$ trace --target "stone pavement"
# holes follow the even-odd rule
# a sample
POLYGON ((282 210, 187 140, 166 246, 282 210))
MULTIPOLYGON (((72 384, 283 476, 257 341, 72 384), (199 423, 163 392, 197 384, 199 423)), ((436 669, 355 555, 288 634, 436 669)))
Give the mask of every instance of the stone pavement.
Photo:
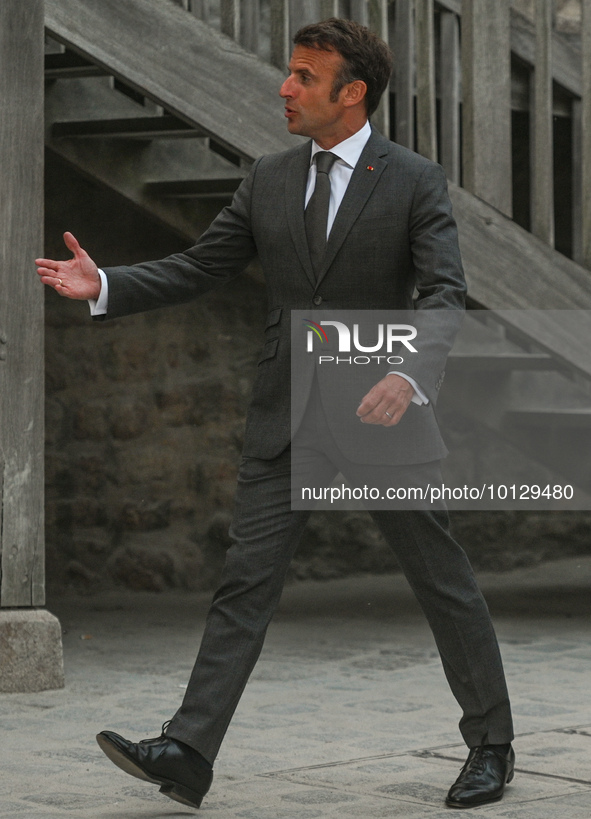
MULTIPOLYGON (((0 819, 137 819, 166 819, 194 815, 212 819, 315 819, 321 817, 436 819, 453 815, 442 802, 466 755, 457 731, 458 709, 448 690, 429 631, 401 575, 291 584, 286 590, 263 653, 216 763, 214 785, 199 814, 159 795, 156 787, 124 775, 103 756, 94 740, 95 733, 107 727, 134 739, 157 735, 180 701, 196 649, 210 595, 127 593, 51 600, 48 607, 63 625, 67 684, 65 690, 23 695, 0 695, 0 819)), ((554 562, 505 574, 479 575, 497 627, 515 711, 517 767, 515 778, 501 802, 473 810, 470 815, 523 819, 590 819, 591 809, 591 557, 554 562)))

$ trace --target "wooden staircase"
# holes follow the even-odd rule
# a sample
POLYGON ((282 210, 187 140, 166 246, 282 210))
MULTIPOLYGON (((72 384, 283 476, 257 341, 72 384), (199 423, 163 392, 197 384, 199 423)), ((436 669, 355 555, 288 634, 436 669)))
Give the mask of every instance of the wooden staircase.
MULTIPOLYGON (((277 93, 283 72, 216 29, 172 0, 46 0, 46 147, 79 170, 115 190, 191 243, 229 198, 257 156, 291 147, 298 141, 287 133, 277 93)), ((569 478, 591 496, 591 362, 585 312, 578 324, 558 314, 545 323, 532 309, 550 311, 591 311, 590 273, 477 196, 450 181, 450 190, 458 223, 471 303, 477 309, 451 358, 446 387, 442 392, 441 412, 465 414, 569 478)), ((581 86, 572 44, 554 34, 555 72, 574 94, 581 86)), ((511 47, 521 61, 532 55, 532 30, 519 15, 512 14, 511 47)), ((442 14, 459 14, 459 2, 440 3, 442 14)), ((222 11, 238 7, 236 1, 222 3, 222 11)), ((271 13, 281 6, 272 0, 271 13)))
MULTIPOLYGON (((472 430, 475 462, 484 454, 488 431, 492 431, 509 446, 504 461, 495 468, 485 464, 481 471, 487 482, 544 484, 573 485, 577 492, 575 508, 591 508, 591 385, 590 361, 585 353, 591 344, 591 313, 587 311, 503 311, 480 310, 469 312, 447 364, 446 379, 437 411, 443 428, 472 430), (547 471, 541 472, 524 464, 523 459, 511 454, 511 448, 525 456, 526 462, 542 465, 547 471), (570 357, 567 349, 557 350, 563 344, 568 344, 573 338, 577 346, 570 357)), ((551 508, 549 504, 540 503, 541 508, 551 508)))

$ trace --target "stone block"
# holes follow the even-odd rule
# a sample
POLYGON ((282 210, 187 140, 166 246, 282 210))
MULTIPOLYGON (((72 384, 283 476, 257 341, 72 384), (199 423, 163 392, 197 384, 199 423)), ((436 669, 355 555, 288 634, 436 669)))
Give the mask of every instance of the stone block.
POLYGON ((140 436, 145 433, 149 426, 147 422, 148 414, 146 407, 139 402, 129 402, 119 403, 112 408, 110 416, 110 430, 113 437, 119 440, 129 440, 140 436))
POLYGON ((108 563, 109 572, 116 582, 136 591, 163 591, 168 587, 172 587, 179 584, 175 577, 175 567, 173 558, 168 549, 154 549, 129 546, 119 548, 111 557, 108 563))
POLYGON ((76 440, 102 440, 107 435, 106 410, 105 401, 91 401, 93 402, 81 403, 74 412, 73 435, 76 440))
POLYGON ((154 504, 126 502, 123 506, 119 518, 120 523, 123 528, 128 530, 147 531, 165 528, 170 526, 171 501, 167 500, 163 502, 154 504))
POLYGON ((0 609, 0 693, 29 693, 64 687, 63 653, 60 623, 55 616, 42 609, 0 609))

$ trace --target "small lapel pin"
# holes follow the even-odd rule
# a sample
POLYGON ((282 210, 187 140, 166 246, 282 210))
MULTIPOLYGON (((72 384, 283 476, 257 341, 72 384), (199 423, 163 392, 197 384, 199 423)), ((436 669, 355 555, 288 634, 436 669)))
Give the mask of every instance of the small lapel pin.
POLYGON ((368 171, 373 171, 374 169, 374 167, 370 165, 368 165, 367 168, 368 171))

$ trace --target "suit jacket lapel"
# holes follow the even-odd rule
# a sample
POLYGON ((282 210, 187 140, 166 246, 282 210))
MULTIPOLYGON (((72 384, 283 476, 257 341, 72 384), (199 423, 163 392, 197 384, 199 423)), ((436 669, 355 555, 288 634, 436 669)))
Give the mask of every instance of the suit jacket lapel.
POLYGON ((304 212, 305 194, 310 164, 311 142, 309 142, 292 156, 287 171, 285 187, 286 199, 286 211, 288 224, 297 254, 308 278, 313 287, 316 285, 316 279, 310 258, 305 229, 304 212))
POLYGON ((322 280, 354 223, 373 191, 383 171, 387 167, 387 162, 381 158, 388 153, 388 141, 378 132, 373 129, 371 135, 360 156, 338 211, 329 236, 324 260, 316 282, 316 287, 322 280))

